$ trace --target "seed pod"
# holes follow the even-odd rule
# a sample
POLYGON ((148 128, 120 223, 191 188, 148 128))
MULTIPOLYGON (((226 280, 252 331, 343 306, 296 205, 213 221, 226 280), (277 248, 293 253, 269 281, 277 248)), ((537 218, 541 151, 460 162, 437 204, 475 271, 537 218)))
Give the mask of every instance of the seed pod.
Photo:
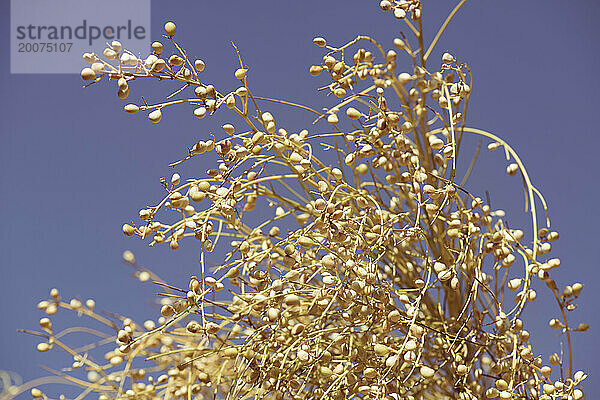
POLYGON ((404 72, 402 73, 400 73, 397 78, 398 80, 401 85, 404 85, 409 82, 413 79, 411 74, 404 72))
POLYGON ((396 47, 400 50, 401 50, 405 49, 405 45, 404 41, 399 38, 395 38, 393 42, 396 47))
POLYGON ((310 360, 310 356, 308 352, 304 350, 300 349, 297 353, 296 355, 299 360, 304 363, 306 363, 310 360))
POLYGON ((507 174, 511 176, 514 176, 519 169, 518 165, 515 163, 511 163, 513 164, 508 165, 506 169, 507 174))
POLYGON ((318 46, 323 48, 324 47, 326 46, 326 41, 324 38, 320 37, 316 37, 313 39, 313 43, 318 46))
POLYGON ((164 25, 164 29, 168 36, 169 35, 171 37, 175 35, 176 33, 176 25, 172 22, 168 22, 164 25))
POLYGON ((128 224, 124 224, 122 228, 123 233, 127 236, 132 236, 135 232, 135 228, 132 226, 128 224))
POLYGON ((174 66, 180 66, 184 64, 185 60, 182 58, 176 55, 172 55, 169 59, 168 61, 169 65, 174 66))
POLYGON ((302 247, 307 248, 312 246, 316 243, 310 237, 304 236, 302 236, 298 238, 298 245, 299 243, 302 247))
POLYGON ((346 96, 346 90, 342 88, 338 88, 334 90, 334 95, 339 98, 342 98, 346 96))
POLYGON ((245 78, 247 73, 248 69, 244 68, 240 68, 236 70, 234 74, 235 78, 241 80, 245 78))
POLYGON ((124 108, 124 110, 128 113, 133 114, 138 112, 140 108, 137 105, 133 104, 127 104, 124 108))
POLYGON ((352 107, 349 107, 346 111, 346 116, 347 114, 348 118, 355 120, 359 119, 362 115, 358 110, 352 107))
POLYGON ((427 366, 422 366, 420 369, 420 373, 423 378, 427 379, 433 377, 435 373, 435 371, 431 368, 427 366))
POLYGON ((50 345, 48 343, 42 342, 37 345, 37 350, 40 352, 45 352, 49 350, 50 349, 50 345))
POLYGON ((52 325, 50 319, 48 318, 41 318, 39 322, 41 327, 45 329, 46 330, 50 330, 52 329, 52 325))
POLYGON ((384 0, 380 1, 380 8, 384 11, 388 11, 392 9, 392 3, 388 0, 384 0))
POLYGON ((454 56, 447 52, 442 55, 442 62, 445 64, 449 64, 455 61, 455 60, 454 56))
POLYGON ((126 79, 124 78, 119 78, 117 84, 118 84, 119 90, 128 90, 128 84, 126 79))
POLYGON ((159 55, 161 54, 163 50, 163 46, 161 42, 156 41, 152 43, 151 46, 155 54, 159 55))
POLYGON ((204 107, 199 107, 194 110, 194 116, 195 116, 200 119, 204 118, 205 117, 207 113, 207 109, 204 107))
POLYGON ((197 59, 196 61, 195 59, 194 65, 197 72, 202 72, 205 68, 205 64, 203 60, 199 59, 197 59))
POLYGON ((110 48, 106 48, 103 52, 104 57, 108 60, 115 60, 119 57, 118 56, 117 52, 110 48))
POLYGON ((160 121, 162 118, 162 113, 160 109, 157 109, 149 113, 148 117, 151 122, 156 123, 160 122, 160 121))
POLYGON ((374 351, 376 355, 382 357, 388 355, 391 350, 389 347, 383 344, 379 343, 378 343, 374 345, 374 351))
POLYGON ((173 306, 167 304, 167 305, 162 306, 161 311, 160 311, 162 316, 166 318, 174 314, 175 312, 175 308, 174 310, 173 306))
POLYGON ((209 322, 205 325, 205 329, 208 334, 215 334, 219 332, 220 328, 221 327, 217 324, 213 322, 209 322))
POLYGON ((114 51, 119 52, 122 50, 122 44, 120 42, 115 40, 116 41, 112 41, 111 46, 114 51))
POLYGON ((316 76, 320 75, 320 74, 323 70, 324 69, 320 66, 316 66, 316 65, 310 67, 309 72, 311 76, 316 76))
POLYGON ((300 304, 300 299, 297 295, 293 294, 287 294, 284 299, 284 303, 288 306, 295 306, 299 304, 300 304))
POLYGON ((84 68, 83 68, 81 72, 81 76, 83 80, 94 80, 96 77, 96 75, 93 69, 88 67, 84 68))

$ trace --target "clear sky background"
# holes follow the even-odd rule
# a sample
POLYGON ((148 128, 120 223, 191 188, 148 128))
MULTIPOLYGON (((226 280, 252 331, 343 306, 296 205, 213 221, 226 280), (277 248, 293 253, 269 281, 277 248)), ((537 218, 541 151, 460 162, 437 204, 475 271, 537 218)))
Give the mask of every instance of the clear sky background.
MULTIPOLYGON (((47 297, 49 288, 58 287, 64 298, 94 298, 99 309, 117 311, 141 321, 158 316, 150 305, 156 291, 150 284, 142 285, 130 278, 131 272, 121 261, 122 250, 133 249, 138 261, 179 286, 198 270, 197 247, 190 241, 175 253, 166 247, 148 248, 146 243, 121 235, 121 225, 131 219, 146 203, 158 201, 161 194, 158 178, 173 173, 167 165, 184 154, 186 147, 217 129, 217 121, 195 120, 188 107, 165 112, 161 124, 150 124, 144 115, 129 115, 121 111, 125 103, 138 100, 140 95, 156 101, 169 92, 164 85, 133 84, 128 101, 118 100, 114 85, 101 84, 84 90, 79 75, 10 75, 9 70, 9 0, 0 0, 0 207, 0 369, 15 371, 27 380, 44 375, 39 364, 55 367, 71 364, 65 356, 35 352, 36 338, 15 332, 20 328, 37 329, 41 314, 35 307, 38 301, 47 297)), ((586 390, 589 400, 600 394, 596 363, 600 355, 598 325, 600 293, 598 259, 600 221, 598 217, 598 136, 600 49, 599 2, 588 0, 569 2, 551 0, 507 1, 472 0, 461 10, 430 58, 430 65, 438 65, 442 53, 448 50, 470 65, 475 79, 470 106, 469 125, 489 130, 508 140, 521 156, 533 180, 549 202, 552 227, 560 232, 560 240, 553 245, 553 256, 562 258, 562 266, 554 275, 563 285, 581 281, 585 287, 570 321, 591 323, 590 331, 574 336, 575 366, 589 373, 586 390)), ((345 43, 360 33, 374 36, 388 49, 405 25, 379 10, 378 1, 190 1, 152 1, 152 37, 158 39, 166 19, 178 22, 178 37, 191 54, 206 61, 205 78, 226 92, 238 86, 233 76, 236 59, 230 42, 234 40, 251 69, 249 75, 255 94, 291 100, 318 108, 333 103, 315 90, 325 81, 308 76, 309 65, 319 62, 323 51, 312 44, 313 36, 324 36, 332 45, 345 43)), ((523 192, 518 178, 506 178, 503 153, 482 151, 476 171, 467 185, 473 193, 490 193, 493 208, 506 209, 510 226, 529 228, 530 220, 523 212, 523 192)), ((559 349, 557 332, 549 329, 547 322, 559 311, 538 280, 540 300, 528 306, 525 315, 526 327, 533 335, 534 352, 545 357, 559 349)), ((455 1, 425 0, 423 16, 429 42, 455 1)), ((295 110, 274 109, 278 122, 292 132, 311 127, 311 115, 295 110)), ((205 169, 199 160, 188 171, 205 169)), ((478 139, 466 136, 473 149, 478 139)), ((59 316, 54 325, 68 326, 59 316)))

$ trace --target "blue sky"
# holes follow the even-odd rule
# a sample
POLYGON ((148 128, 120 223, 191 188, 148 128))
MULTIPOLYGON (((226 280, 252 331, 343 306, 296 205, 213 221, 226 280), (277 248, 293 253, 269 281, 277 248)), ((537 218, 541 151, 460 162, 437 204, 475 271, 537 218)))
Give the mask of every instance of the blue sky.
MULTIPOLYGON (((157 290, 130 279, 130 271, 120 260, 123 250, 132 249, 140 262, 176 284, 183 284, 197 269, 197 248, 189 245, 176 252, 164 248, 150 248, 143 242, 122 236, 121 225, 135 216, 141 207, 160 198, 159 176, 171 176, 170 162, 179 159, 186 147, 218 127, 217 121, 196 121, 188 108, 170 111, 160 124, 150 124, 144 116, 122 113, 122 105, 143 95, 156 101, 169 92, 162 85, 135 84, 128 101, 118 100, 114 86, 102 84, 83 90, 81 78, 74 74, 9 74, 9 1, 1 0, 0 71, 0 266, 3 275, 0 284, 0 369, 18 372, 25 380, 43 375, 39 364, 54 366, 69 360, 61 356, 35 352, 36 339, 16 332, 20 328, 36 329, 41 313, 34 306, 56 286, 65 297, 94 298, 99 308, 121 312, 141 320, 157 316, 149 304, 157 290)), ((598 226, 597 200, 599 195, 597 157, 600 141, 597 128, 600 59, 597 42, 600 32, 598 3, 591 1, 530 0, 524 1, 469 1, 447 30, 430 59, 439 60, 443 51, 450 51, 469 65, 475 77, 468 125, 489 130, 508 140, 521 156, 533 180, 549 202, 552 225, 562 236, 553 247, 553 255, 562 259, 562 267, 553 275, 563 284, 584 282, 584 289, 571 321, 591 323, 591 330, 575 337, 575 366, 591 374, 586 386, 589 399, 600 392, 593 366, 599 354, 597 327, 600 273, 597 264, 598 226)), ((215 2, 152 2, 151 19, 153 39, 159 38, 165 20, 177 21, 178 37, 191 54, 207 62, 205 76, 225 91, 237 86, 233 76, 236 58, 231 42, 235 42, 250 69, 250 81, 256 95, 284 98, 318 108, 332 103, 315 89, 324 82, 307 75, 309 66, 319 61, 323 52, 311 43, 314 36, 324 36, 331 44, 344 44, 359 33, 371 35, 389 48, 403 26, 379 10, 377 1, 255 1, 215 2)), ((519 180, 505 177, 502 154, 483 151, 468 187, 482 196, 488 190, 494 208, 506 209, 511 226, 528 227, 519 180)), ((534 352, 545 356, 559 349, 557 335, 546 324, 559 311, 546 295, 541 300, 529 306, 525 315, 526 329, 533 333, 534 352)), ((455 2, 424 0, 424 21, 429 41, 455 2)), ((277 118, 293 130, 310 128, 311 116, 295 110, 278 110, 277 118)), ((477 140, 467 137, 473 147, 477 140)))

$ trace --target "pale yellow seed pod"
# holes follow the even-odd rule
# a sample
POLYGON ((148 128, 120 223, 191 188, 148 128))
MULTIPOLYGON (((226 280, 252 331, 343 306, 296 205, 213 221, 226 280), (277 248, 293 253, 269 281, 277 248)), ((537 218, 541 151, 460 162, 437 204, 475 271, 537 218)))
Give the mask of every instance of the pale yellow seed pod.
POLYGON ((555 392, 556 388, 551 384, 543 384, 543 390, 545 394, 550 395, 551 395, 555 392))
POLYGON ((440 108, 445 109, 447 109, 449 104, 447 98, 443 96, 440 96, 438 100, 438 101, 440 108))
MULTIPOLYGON (((397 19, 402 20, 406 18, 406 11, 400 8, 396 8, 394 11, 394 15, 397 19)), ((415 10, 415 14, 418 11, 420 10, 415 10)))
POLYGON ((368 166, 366 164, 362 163, 357 166, 357 172, 362 175, 366 174, 368 171, 368 166))
POLYGON ((119 57, 118 56, 117 52, 110 48, 106 48, 103 52, 104 57, 109 60, 115 60, 119 57))
POLYGON ((138 112, 140 108, 137 105, 133 104, 127 104, 124 108, 124 110, 128 113, 133 114, 138 112))
POLYGON ((549 321, 549 326, 553 329, 560 329, 562 326, 561 322, 558 319, 554 318, 549 321))
POLYGON ((172 37, 173 36, 176 34, 176 25, 172 22, 168 22, 164 25, 164 29, 167 34, 168 35, 172 37))
POLYGON ((507 391, 501 391, 499 395, 500 399, 505 400, 511 400, 513 397, 511 392, 507 391))
POLYGON ((197 71, 198 72, 202 72, 205 68, 205 64, 203 60, 199 59, 196 59, 194 63, 195 68, 197 71))
POLYGON ((32 397, 37 398, 43 397, 43 395, 42 391, 37 388, 33 388, 32 387, 31 392, 32 397))
POLYGON ((309 72, 311 76, 316 76, 320 75, 320 74, 323 70, 324 69, 320 66, 316 66, 316 65, 310 67, 309 72))
POLYGON ((513 164, 508 165, 506 169, 507 174, 511 176, 514 176, 517 172, 519 169, 518 165, 515 163, 511 163, 513 164))
POLYGON ((122 228, 123 233, 127 236, 132 236, 135 232, 135 228, 132 226, 128 224, 124 224, 122 228))
POLYGON ((114 51, 119 52, 122 50, 122 44, 120 42, 115 40, 116 41, 112 41, 111 46, 114 51))
POLYGON ((342 171, 341 170, 337 168, 333 168, 331 171, 331 174, 333 178, 337 180, 341 180, 343 177, 342 171))
POLYGON ((148 117, 151 122, 153 123, 157 123, 161 121, 162 117, 162 113, 160 109, 158 109, 149 113, 148 117))
POLYGON ((330 114, 327 118, 327 120, 330 124, 334 125, 338 123, 339 121, 339 120, 336 114, 330 114))
POLYGON ((402 73, 400 73, 397 78, 398 80, 401 85, 404 85, 409 82, 413 79, 411 74, 404 72, 402 73))
POLYGON ((516 278, 511 280, 508 282, 508 288, 513 291, 515 291, 519 289, 522 281, 520 278, 516 278))
POLYGON ((194 110, 194 116, 195 116, 200 119, 204 118, 207 114, 207 109, 204 107, 199 107, 194 110))
POLYGON ((39 322, 41 327, 45 329, 52 329, 52 324, 49 318, 41 318, 39 322))
POLYGON ((176 66, 180 66, 184 64, 185 60, 182 58, 176 55, 173 55, 168 59, 169 65, 176 66))
POLYGON ((334 95, 339 98, 342 98, 346 96, 346 90, 342 88, 338 88, 334 90, 334 95))
POLYGON ((313 39, 313 43, 318 46, 321 47, 325 47, 326 45, 326 41, 324 38, 320 37, 316 37, 313 39))
POLYGON ((240 68, 236 70, 234 74, 235 78, 241 80, 245 78, 247 73, 248 69, 244 68, 240 68))
POLYGON ((350 154, 346 155, 345 160, 344 159, 346 165, 350 165, 354 162, 355 158, 355 157, 354 153, 348 153, 350 154))
POLYGON ((93 69, 88 67, 84 68, 83 68, 81 72, 81 76, 83 80, 94 80, 96 77, 96 75, 93 69))
POLYGON ((171 178, 171 181, 172 185, 179 185, 181 178, 179 174, 178 173, 174 173, 171 178))
POLYGON ((455 61, 455 60, 454 56, 447 52, 442 55, 442 62, 445 64, 449 64, 455 61))
POLYGON ((156 41, 152 43, 151 46, 154 52, 159 55, 161 54, 163 50, 163 46, 161 42, 156 41))
POLYGON ((226 105, 229 109, 233 109, 235 106, 235 97, 232 95, 231 95, 227 97, 226 101, 226 105))
POLYGON ((37 350, 40 352, 45 352, 49 350, 50 349, 50 345, 48 343, 44 342, 37 344, 37 350))
POLYGON ((420 369, 420 373, 422 377, 426 379, 434 376, 435 372, 433 369, 427 366, 422 366, 420 369))
POLYGON ((359 119, 362 115, 362 113, 356 109, 352 107, 350 107, 346 110, 346 114, 348 118, 355 120, 359 119))

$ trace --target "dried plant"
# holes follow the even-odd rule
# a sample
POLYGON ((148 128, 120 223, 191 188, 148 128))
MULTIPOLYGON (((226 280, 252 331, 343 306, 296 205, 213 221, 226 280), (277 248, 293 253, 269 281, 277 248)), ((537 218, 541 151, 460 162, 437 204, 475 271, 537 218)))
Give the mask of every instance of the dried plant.
MULTIPOLYGON (((100 338, 96 344, 76 349, 63 342, 48 318, 41 319, 39 352, 60 347, 74 357, 71 373, 57 373, 84 390, 78 398, 95 392, 99 399, 209 398, 330 399, 583 399, 580 383, 587 375, 573 371, 571 345, 574 331, 587 331, 587 323, 573 328, 566 319, 583 287, 579 282, 560 289, 550 275, 561 261, 548 255, 559 233, 551 230, 549 220, 538 221, 538 205, 547 206, 514 150, 502 138, 465 124, 473 76, 467 65, 447 52, 438 63, 428 60, 437 41, 464 0, 456 6, 428 47, 423 42, 420 1, 381 1, 380 7, 406 25, 412 36, 393 39, 395 50, 387 50, 372 37, 360 36, 338 48, 317 37, 313 43, 325 50, 323 61, 309 68, 312 76, 325 75, 331 82, 319 90, 337 97, 336 104, 323 112, 282 100, 259 97, 250 89, 247 69, 240 55, 235 77, 241 85, 233 91, 220 91, 202 79, 204 61, 192 59, 175 39, 176 25, 167 22, 165 40, 175 52, 168 56, 161 42, 152 43, 153 54, 142 60, 114 41, 101 56, 86 53, 82 78, 95 83, 107 79, 117 81, 119 98, 127 98, 132 81, 145 78, 179 85, 163 102, 125 105, 125 112, 144 112, 156 124, 172 105, 189 105, 198 119, 229 112, 235 122, 223 124, 221 134, 195 142, 174 168, 185 162, 217 160, 203 177, 160 179, 165 196, 154 206, 139 210, 140 223, 123 224, 123 234, 149 240, 150 245, 168 244, 173 251, 183 244, 201 246, 201 276, 192 276, 184 288, 173 286, 138 264, 129 251, 124 256, 142 282, 150 280, 164 288, 159 320, 140 323, 131 318, 96 313, 93 300, 63 302, 55 288, 37 307, 51 315, 64 308, 106 324, 110 334, 87 330, 100 338), (495 210, 457 181, 457 159, 463 140, 472 134, 489 140, 488 150, 503 149, 508 161, 507 174, 522 176, 534 234, 529 240, 521 230, 508 228, 503 210, 495 210), (561 317, 550 320, 550 327, 562 331, 567 349, 551 355, 548 366, 533 349, 521 315, 527 303, 537 300, 532 286, 535 279, 543 281, 555 297, 561 317), (313 113, 316 134, 304 129, 293 133, 277 123, 267 107, 275 102, 313 113), (102 345, 110 347, 98 359, 92 355, 102 345), (219 265, 209 270, 209 261, 219 265)), ((37 387, 30 391, 37 398, 47 398, 37 387)))

